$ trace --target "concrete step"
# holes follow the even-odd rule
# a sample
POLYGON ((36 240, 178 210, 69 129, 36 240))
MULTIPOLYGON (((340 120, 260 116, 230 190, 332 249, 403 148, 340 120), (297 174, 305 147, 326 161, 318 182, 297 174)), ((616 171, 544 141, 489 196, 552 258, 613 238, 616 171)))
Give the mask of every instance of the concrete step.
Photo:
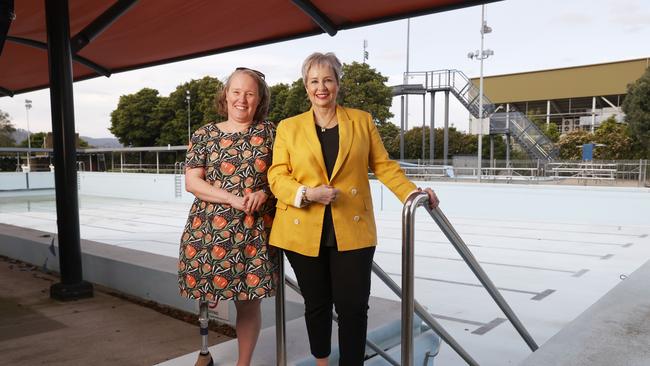
MULTIPOLYGON (((434 366, 434 357, 438 354, 440 345, 440 339, 431 329, 414 337, 414 344, 413 342, 414 351, 413 364, 420 366, 434 366)), ((365 361, 364 366, 384 366, 391 365, 380 356, 377 355, 365 361)), ((386 351, 390 356, 399 363, 401 363, 401 343, 386 351)))
MULTIPOLYGON (((399 363, 401 311, 400 303, 392 300, 371 297, 370 303, 368 327, 368 338, 392 355, 399 363)), ((315 364, 310 352, 307 333, 303 317, 286 322, 287 365, 296 366, 306 366, 315 364)), ((269 327, 262 330, 253 358, 252 366, 276 366, 276 340, 275 327, 269 327)), ((420 319, 416 317, 413 323, 416 348, 420 365, 432 365, 432 363, 423 363, 426 352, 436 355, 440 339, 430 331, 424 333, 420 331, 422 323, 420 319)), ((235 365, 237 357, 237 344, 236 339, 210 347, 210 351, 217 366, 235 365)), ((159 364, 159 366, 178 366, 193 365, 199 351, 159 364)), ((332 352, 330 356, 330 365, 338 365, 338 326, 334 322, 332 336, 332 352)), ((389 364, 371 350, 367 348, 367 354, 373 356, 366 362, 370 365, 380 365, 389 364)))

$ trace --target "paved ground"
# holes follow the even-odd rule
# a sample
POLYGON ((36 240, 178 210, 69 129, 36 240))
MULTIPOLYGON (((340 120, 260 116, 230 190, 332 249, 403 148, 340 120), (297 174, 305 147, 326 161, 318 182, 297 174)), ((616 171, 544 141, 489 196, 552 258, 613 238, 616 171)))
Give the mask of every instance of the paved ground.
MULTIPOLYGON (((41 272, 30 266, 0 257, 0 365, 40 365, 65 366, 88 365, 97 366, 110 365, 130 366, 155 364, 199 350, 200 342, 197 326, 162 314, 154 310, 97 290, 93 298, 65 303, 49 299, 49 287, 58 278, 41 272)), ((216 344, 231 338, 210 331, 210 344, 216 344)))

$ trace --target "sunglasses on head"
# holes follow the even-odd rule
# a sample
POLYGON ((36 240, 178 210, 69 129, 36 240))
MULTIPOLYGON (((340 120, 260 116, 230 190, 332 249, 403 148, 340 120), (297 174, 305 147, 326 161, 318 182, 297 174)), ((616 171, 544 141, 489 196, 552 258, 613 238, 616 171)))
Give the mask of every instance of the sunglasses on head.
POLYGON ((260 77, 264 80, 265 79, 265 75, 261 72, 257 70, 245 67, 238 67, 237 66, 236 71, 246 70, 250 71, 254 73, 260 77))

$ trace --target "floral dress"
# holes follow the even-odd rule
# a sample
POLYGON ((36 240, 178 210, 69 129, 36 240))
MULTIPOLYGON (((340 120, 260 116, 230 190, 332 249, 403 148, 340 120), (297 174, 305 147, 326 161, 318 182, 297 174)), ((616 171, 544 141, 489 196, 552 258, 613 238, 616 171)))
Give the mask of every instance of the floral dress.
POLYGON ((274 283, 276 275, 276 257, 274 252, 269 251, 268 236, 273 219, 275 202, 269 189, 266 172, 272 161, 272 145, 275 128, 271 122, 254 122, 246 131, 234 133, 223 132, 213 123, 201 127, 192 136, 185 163, 187 168, 201 167, 205 169, 205 179, 208 183, 242 197, 245 193, 263 190, 269 197, 260 210, 249 215, 226 204, 206 202, 196 197, 190 210, 181 240, 179 262, 179 284, 181 295, 185 297, 210 301, 222 299, 245 300, 262 298, 274 295, 274 283))

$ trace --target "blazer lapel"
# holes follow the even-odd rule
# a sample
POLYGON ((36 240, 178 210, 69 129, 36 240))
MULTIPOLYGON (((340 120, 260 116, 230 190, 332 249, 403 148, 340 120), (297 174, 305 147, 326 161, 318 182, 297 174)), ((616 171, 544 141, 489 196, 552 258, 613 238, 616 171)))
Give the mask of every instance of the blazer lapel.
POLYGON ((306 114, 305 112, 305 117, 301 124, 303 134, 305 138, 304 142, 307 146, 316 159, 321 170, 321 174, 325 179, 325 181, 330 182, 327 178, 327 171, 325 165, 320 142, 316 134, 314 117, 312 108, 306 114))
POLYGON ((354 132, 353 125, 353 121, 350 120, 346 112, 342 107, 337 105, 337 115, 339 130, 339 148, 337 158, 332 173, 330 181, 334 179, 341 168, 347 157, 351 147, 354 132))

